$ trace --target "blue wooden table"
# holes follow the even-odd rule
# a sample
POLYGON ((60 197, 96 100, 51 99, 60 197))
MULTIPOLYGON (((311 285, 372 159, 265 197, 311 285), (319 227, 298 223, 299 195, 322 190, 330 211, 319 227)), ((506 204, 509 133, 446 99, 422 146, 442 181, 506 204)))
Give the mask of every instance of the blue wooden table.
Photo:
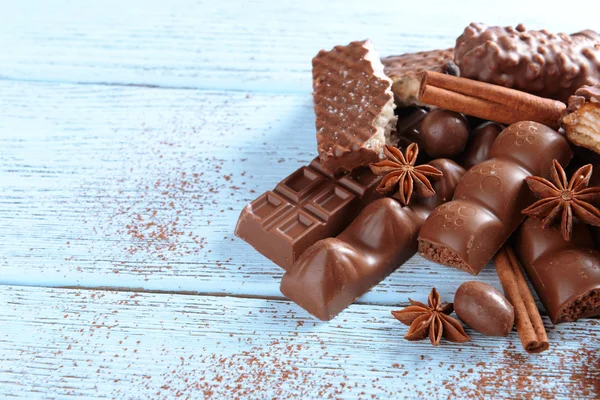
MULTIPOLYGON (((511 0, 488 6, 473 0, 456 5, 446 1, 323 2, 146 0, 87 2, 57 0, 3 2, 0 14, 0 398, 289 398, 521 398, 600 398, 600 320, 590 319, 554 327, 544 316, 552 349, 532 357, 523 352, 517 333, 495 340, 470 331, 473 341, 464 345, 445 343, 435 349, 426 341, 411 343, 402 339, 407 329, 392 318, 389 311, 405 306, 409 297, 424 301, 431 287, 437 287, 444 301, 451 301, 456 288, 471 276, 415 258, 329 323, 320 323, 279 294, 281 270, 232 234, 241 207, 316 155, 311 92, 311 59, 319 49, 370 37, 382 55, 449 47, 471 21, 573 32, 587 28, 600 30, 596 1, 579 1, 576 7, 548 1, 543 8, 527 2, 511 0)), ((487 267, 476 279, 500 286, 493 268, 487 267)))

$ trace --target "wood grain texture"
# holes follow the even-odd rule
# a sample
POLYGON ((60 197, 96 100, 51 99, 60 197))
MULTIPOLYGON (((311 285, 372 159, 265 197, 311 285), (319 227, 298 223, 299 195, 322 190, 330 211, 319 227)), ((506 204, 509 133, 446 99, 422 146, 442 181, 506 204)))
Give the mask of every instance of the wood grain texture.
POLYGON ((482 21, 489 24, 512 25, 522 22, 532 28, 571 32, 587 28, 600 30, 595 12, 597 1, 580 0, 575 7, 565 7, 563 2, 553 0, 543 2, 508 0, 495 4, 473 0, 461 1, 460 6, 444 0, 431 0, 426 3, 391 0, 378 1, 375 6, 338 0, 324 2, 316 0, 279 2, 271 0, 246 2, 228 1, 224 2, 185 0, 168 1, 152 0, 129 0, 125 6, 120 0, 109 0, 96 3, 56 0, 46 1, 25 0, 3 4, 0 20, 0 76, 9 79, 72 82, 91 82, 279 92, 310 92, 310 60, 320 49, 370 37, 383 55, 453 46, 456 38, 471 21, 482 21))
MULTIPOLYGON (((594 12, 596 1, 583 0, 574 8, 552 0, 541 6, 514 0, 481 8, 481 2, 467 0, 459 7, 443 0, 424 3, 385 0, 372 7, 340 1, 254 2, 172 1, 145 0, 89 2, 27 0, 3 4, 0 19, 0 302, 0 398, 263 398, 267 397, 416 398, 600 398, 600 322, 591 319, 552 328, 546 318, 552 350, 539 356, 525 356, 515 332, 505 339, 491 339, 472 333, 473 343, 432 348, 427 342, 409 343, 401 339, 407 329, 391 318, 390 312, 410 297, 423 301, 433 285, 447 302, 468 275, 415 258, 330 323, 317 323, 298 307, 281 299, 278 287, 282 271, 232 234, 241 207, 316 155, 309 61, 318 50, 369 36, 382 55, 452 46, 456 37, 471 20, 504 25, 525 22, 528 27, 570 32, 587 28, 600 29, 594 12), (42 288, 31 285, 195 292, 204 296, 42 288)), ((499 287, 495 272, 487 267, 478 278, 499 287)))
MULTIPOLYGON (((310 95, 290 94, 255 94, 58 84, 2 82, 0 104, 4 116, 0 120, 0 172, 3 194, 0 198, 0 283, 26 285, 141 288, 147 290, 223 293, 280 297, 279 281, 283 271, 233 235, 235 224, 243 206, 300 166, 309 162, 315 154, 313 115, 310 95)), ((450 296, 469 275, 415 257, 360 301, 392 305, 411 296, 427 294, 434 285, 444 297, 450 296)), ((495 271, 488 267, 478 278, 499 287, 495 271)))
POLYGON ((525 356, 516 333, 506 338, 487 338, 469 331, 473 341, 462 346, 444 342, 435 349, 427 341, 409 342, 402 339, 407 328, 392 318, 389 306, 353 305, 332 323, 315 323, 296 314, 288 302, 283 301, 122 292, 86 291, 0 286, 0 323, 3 327, 0 333, 0 397, 11 398, 145 398, 290 398, 468 398, 598 398, 600 394, 600 354, 591 350, 600 345, 600 320, 587 320, 559 326, 549 332, 551 351, 535 356, 525 356))

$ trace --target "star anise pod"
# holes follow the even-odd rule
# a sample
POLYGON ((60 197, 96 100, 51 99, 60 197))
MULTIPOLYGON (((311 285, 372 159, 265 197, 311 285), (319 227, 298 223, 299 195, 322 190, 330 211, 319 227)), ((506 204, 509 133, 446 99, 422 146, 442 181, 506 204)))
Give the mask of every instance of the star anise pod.
POLYGON ((386 195, 393 195, 400 200, 402 204, 408 205, 414 192, 423 197, 430 197, 434 195, 435 191, 432 186, 430 180, 434 181, 439 179, 443 176, 442 172, 430 165, 421 165, 415 166, 418 154, 418 147, 414 142, 406 150, 406 155, 403 155, 401 151, 395 147, 386 145, 384 149, 384 153, 387 159, 370 165, 371 170, 377 175, 384 175, 376 191, 386 195))
POLYGON ((442 306, 440 296, 435 288, 433 288, 428 298, 428 305, 409 298, 411 305, 400 311, 392 311, 392 315, 402 323, 411 326, 404 338, 410 341, 422 340, 428 336, 432 344, 437 347, 442 337, 452 342, 462 343, 472 340, 465 332, 459 321, 454 318, 449 316, 453 311, 453 303, 449 303, 442 306))
POLYGON ((570 240, 575 216, 580 222, 591 225, 600 226, 600 210, 595 206, 600 200, 600 187, 587 187, 591 177, 593 169, 591 163, 578 169, 568 182, 564 169, 557 161, 553 159, 553 167, 551 171, 550 181, 536 176, 527 177, 526 180, 531 190, 539 200, 521 212, 526 215, 542 218, 543 227, 548 228, 560 217, 561 232, 564 240, 570 240))

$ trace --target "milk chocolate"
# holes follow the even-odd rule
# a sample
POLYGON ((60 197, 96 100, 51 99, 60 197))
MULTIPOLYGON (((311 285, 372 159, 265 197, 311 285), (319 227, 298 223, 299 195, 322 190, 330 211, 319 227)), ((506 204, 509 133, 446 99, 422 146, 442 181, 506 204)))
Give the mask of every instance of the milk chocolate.
POLYGON ((504 128, 503 125, 493 122, 485 122, 474 129, 468 142, 465 150, 460 158, 460 164, 467 170, 476 165, 488 159, 489 150, 490 150, 495 140, 504 128))
POLYGON ((319 241, 305 251, 292 267, 284 275, 281 284, 281 290, 284 295, 321 320, 330 320, 358 298, 384 279, 417 252, 417 232, 428 214, 438 205, 450 199, 458 182, 464 173, 464 169, 449 159, 438 159, 429 163, 444 173, 442 179, 432 184, 437 194, 428 198, 416 198, 413 204, 403 207, 396 199, 390 198, 379 199, 368 205, 356 219, 341 233, 335 238, 327 238, 319 241))
POLYGON ((397 134, 399 139, 399 143, 398 147, 402 149, 406 147, 411 143, 417 143, 420 150, 429 156, 427 161, 436 158, 454 158, 462 153, 469 138, 469 134, 470 130, 468 122, 462 114, 442 109, 436 109, 429 111, 422 108, 415 108, 412 112, 405 116, 399 117, 397 125, 397 134))
POLYGON ((334 173, 346 171, 378 161, 383 155, 383 146, 391 143, 392 133, 395 129, 396 119, 394 112, 395 107, 391 87, 392 82, 384 73, 384 68, 370 41, 353 42, 346 46, 337 46, 329 51, 322 50, 314 58, 312 62, 314 108, 316 117, 316 132, 318 152, 324 169, 334 173))
POLYGON ((553 34, 546 31, 527 31, 523 25, 513 27, 489 27, 483 24, 471 23, 456 41, 454 60, 459 67, 462 77, 478 80, 508 87, 564 102, 582 85, 593 85, 600 84, 600 44, 597 33, 591 31, 584 31, 570 36, 563 33, 553 34))
POLYGON ((600 315, 600 252, 594 249, 592 238, 586 225, 576 224, 573 228, 573 235, 570 241, 565 241, 557 228, 544 229, 539 219, 529 217, 522 225, 516 235, 514 249, 548 315, 553 323, 569 322, 582 318, 600 315))
POLYGON ((250 244, 259 252, 284 269, 288 269, 300 255, 306 249, 318 240, 336 235, 346 227, 367 204, 381 196, 375 190, 382 178, 373 174, 368 167, 360 168, 340 176, 335 177, 324 170, 318 158, 308 166, 302 167, 281 181, 274 190, 265 192, 243 209, 237 223, 235 234, 250 244))
POLYGON ((460 320, 472 329, 487 336, 506 336, 512 331, 515 316, 513 307, 505 297, 496 289, 490 285, 482 282, 474 281, 469 281, 464 283, 460 286, 455 294, 454 301, 454 309, 457 316, 460 320))
POLYGON ((564 137, 550 128, 535 122, 526 121, 513 124, 504 130, 495 141, 489 153, 490 159, 471 168, 461 180, 456 189, 453 201, 440 206, 431 214, 421 229, 419 237, 419 253, 427 259, 477 275, 522 221, 524 217, 521 212, 535 200, 525 181, 525 177, 533 175, 548 178, 553 158, 565 166, 573 156, 568 143, 564 137))

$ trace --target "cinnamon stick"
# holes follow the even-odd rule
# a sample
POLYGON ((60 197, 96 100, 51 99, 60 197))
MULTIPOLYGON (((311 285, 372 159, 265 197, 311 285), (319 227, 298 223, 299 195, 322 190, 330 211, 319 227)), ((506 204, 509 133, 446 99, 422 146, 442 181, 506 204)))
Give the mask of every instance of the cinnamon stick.
POLYGON ((522 121, 535 121, 558 130, 561 112, 566 108, 565 104, 559 101, 548 99, 505 87, 439 73, 427 71, 422 76, 419 98, 420 102, 463 113, 485 119, 506 124, 522 121))
POLYGON ((495 267, 506 296, 515 309, 515 320, 516 328, 524 348, 528 353, 538 353, 547 350, 549 346, 547 335, 534 299, 525 280, 519 264, 512 250, 508 245, 499 250, 494 259, 495 267))

